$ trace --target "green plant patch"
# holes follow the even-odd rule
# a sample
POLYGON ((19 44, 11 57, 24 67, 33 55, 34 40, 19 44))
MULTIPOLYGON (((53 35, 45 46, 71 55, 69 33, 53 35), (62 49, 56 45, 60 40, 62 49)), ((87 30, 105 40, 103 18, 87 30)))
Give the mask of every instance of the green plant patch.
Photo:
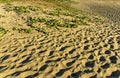
POLYGON ((48 20, 44 18, 34 17, 29 17, 27 21, 27 25, 31 27, 31 28, 35 28, 36 27, 35 25, 38 21, 38 23, 42 23, 47 21, 48 20))
POLYGON ((28 22, 35 23, 38 21, 38 17, 32 17, 34 18, 30 17, 28 22))
POLYGON ((45 14, 53 16, 58 16, 62 15, 67 16, 71 16, 72 17, 76 15, 76 14, 73 13, 68 11, 65 11, 57 9, 53 11, 49 11, 47 10, 42 12, 45 14))
POLYGON ((28 34, 32 33, 32 30, 29 28, 16 28, 18 29, 14 29, 16 30, 20 33, 30 33, 28 34))
MULTIPOLYGON (((44 18, 34 17, 30 17, 27 22, 27 25, 31 27, 31 28, 35 28, 38 26, 35 26, 37 22, 38 23, 43 23, 48 27, 55 27, 55 28, 59 26, 60 27, 73 28, 79 27, 78 26, 78 25, 80 21, 72 20, 64 19, 63 21, 65 22, 61 23, 60 20, 55 19, 51 18, 53 19, 49 18, 51 19, 44 18)), ((62 20, 62 19, 61 18, 61 20, 62 20)))
POLYGON ((41 32, 45 34, 48 34, 48 31, 44 28, 39 28, 41 27, 34 29, 39 32, 41 32))
POLYGON ((69 12, 66 12, 62 13, 63 15, 68 16, 74 16, 76 14, 69 13, 71 12, 67 13, 69 12))
POLYGON ((74 28, 78 27, 78 24, 77 23, 72 21, 73 20, 64 19, 64 23, 60 25, 63 27, 68 28, 74 28))
POLYGON ((72 0, 46 0, 44 1, 53 2, 70 2, 72 0))
POLYGON ((9 31, 4 29, 5 28, 0 27, 0 36, 1 36, 7 33, 9 31))
POLYGON ((3 8, 7 11, 14 11, 18 14, 29 13, 32 11, 37 11, 38 9, 38 7, 32 6, 12 6, 11 4, 7 4, 5 8, 3 8))
POLYGON ((12 9, 17 13, 19 14, 26 13, 30 13, 30 11, 27 7, 23 6, 16 6, 12 9))
POLYGON ((79 25, 72 23, 74 24, 67 23, 65 23, 61 26, 68 28, 77 28, 78 26, 79 25))
POLYGON ((28 6, 28 9, 32 11, 37 11, 39 7, 32 6, 28 6))
POLYGON ((8 4, 10 3, 6 4, 5 8, 4 9, 9 12, 9 11, 13 11, 14 6, 13 8, 12 4, 8 4))
POLYGON ((38 22, 41 22, 42 23, 47 21, 49 19, 45 18, 38 18, 38 22))
POLYGON ((51 19, 47 21, 46 24, 47 26, 51 27, 60 26, 60 22, 58 20, 54 19, 51 19))
POLYGON ((9 2, 14 0, 0 0, 0 2, 9 2))
POLYGON ((0 15, 0 19, 2 17, 1 13, 0 15))
POLYGON ((60 15, 60 11, 59 10, 55 10, 51 11, 47 10, 45 11, 43 11, 43 13, 48 15, 55 16, 59 16, 60 15))
POLYGON ((34 25, 36 25, 36 23, 43 23, 48 27, 58 27, 56 26, 70 28, 75 28, 79 26, 77 25, 89 25, 89 23, 88 18, 85 17, 81 19, 82 18, 74 18, 71 20, 65 19, 61 19, 57 20, 59 19, 55 19, 51 18, 53 19, 49 18, 50 19, 46 18, 32 17, 30 17, 27 22, 27 25, 31 27, 32 28, 38 27, 34 25), (59 21, 64 21, 62 23, 59 21))
POLYGON ((27 25, 31 27, 31 28, 35 28, 34 22, 35 24, 38 20, 38 18, 36 17, 29 17, 27 21, 27 25))

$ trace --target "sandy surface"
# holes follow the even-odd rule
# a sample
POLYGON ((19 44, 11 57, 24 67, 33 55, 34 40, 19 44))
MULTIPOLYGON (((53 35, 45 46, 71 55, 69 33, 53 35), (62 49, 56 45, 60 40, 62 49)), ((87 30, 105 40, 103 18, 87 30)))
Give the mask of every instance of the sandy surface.
MULTIPOLYGON (((60 31, 54 30, 54 32, 48 35, 42 34, 43 33, 26 34, 22 34, 15 32, 11 32, 7 34, 6 34, 0 38, 0 78, 120 78, 120 29, 119 31, 120 27, 119 25, 115 25, 112 23, 106 22, 102 24, 101 23, 95 24, 89 26, 85 26, 72 29, 68 28, 61 28, 61 30, 60 31)), ((6 15, 4 19, 10 19, 6 21, 7 24, 0 22, 0 24, 6 27, 7 28, 11 28, 12 25, 18 25, 18 21, 13 23, 14 18, 20 17, 13 13, 15 12, 6 13, 6 11, 5 10, 0 8, 0 14, 6 15), (10 25, 11 26, 6 26, 6 25, 10 25)), ((23 20, 22 22, 21 20, 20 24, 24 24, 23 20)), ((3 7, 4 4, 1 4, 0 7, 3 7)), ((84 7, 83 3, 81 6, 84 7)))
POLYGON ((108 0, 110 1, 104 0, 89 0, 85 1, 81 0, 74 0, 78 3, 72 6, 76 7, 74 8, 82 9, 87 11, 91 11, 92 13, 96 13, 106 18, 111 21, 112 21, 117 24, 120 25, 120 1, 118 0, 108 0))

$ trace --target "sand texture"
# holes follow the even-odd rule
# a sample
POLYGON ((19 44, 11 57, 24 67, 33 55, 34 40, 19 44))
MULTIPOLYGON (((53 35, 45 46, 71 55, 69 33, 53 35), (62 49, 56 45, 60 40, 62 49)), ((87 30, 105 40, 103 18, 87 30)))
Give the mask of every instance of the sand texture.
MULTIPOLYGON (((23 14, 19 15, 17 13, 19 12, 9 11, 9 12, 5 10, 5 7, 9 5, 7 3, 7 5, 3 3, 4 4, 0 4, 0 15, 3 15, 0 19, 0 27, 4 27, 5 29, 9 30, 7 33, 0 37, 0 78, 120 78, 120 26, 118 21, 116 25, 116 23, 112 21, 111 22, 105 21, 101 23, 102 22, 95 22, 95 21, 90 23, 89 26, 85 25, 80 25, 76 28, 70 28, 58 27, 58 29, 54 28, 48 28, 42 24, 42 26, 50 33, 46 34, 45 33, 47 32, 37 32, 35 28, 30 28, 32 27, 27 26, 26 20, 27 20, 29 16, 47 17, 47 16, 40 11, 35 11, 37 12, 30 11, 30 13, 23 14), (33 29, 32 34, 22 32, 18 32, 16 28, 21 28, 20 27, 33 29), (17 27, 15 28, 13 32, 13 27, 17 27)), ((48 3, 39 3, 36 2, 36 6, 38 4, 42 10, 47 10, 50 8, 46 8, 48 3)), ((60 18, 56 16, 53 17, 56 19, 61 19, 62 17, 64 18, 71 19, 71 16, 67 16, 61 15, 60 18)), ((12 3, 12 5, 20 6, 24 3, 12 3)), ((26 3, 23 4, 25 5, 35 5, 31 2, 30 4, 26 3)), ((118 17, 115 21, 118 20, 120 15, 118 14, 117 13, 118 17)), ((35 25, 39 25, 38 21, 35 25)), ((52 4, 47 6, 53 6, 52 4)), ((84 7, 84 4, 80 6, 84 7)), ((108 12, 109 15, 112 12, 108 12)), ((48 18, 52 15, 48 15, 48 18)), ((118 13, 120 12, 118 9, 118 13)), ((92 17, 90 14, 90 18, 92 17)), ((112 17, 109 19, 113 19, 112 17)))
POLYGON ((73 5, 75 8, 81 9, 92 12, 92 13, 96 13, 104 17, 105 18, 109 19, 108 20, 112 21, 117 24, 120 25, 120 0, 86 0, 88 1, 80 0, 74 0, 78 3, 73 5))

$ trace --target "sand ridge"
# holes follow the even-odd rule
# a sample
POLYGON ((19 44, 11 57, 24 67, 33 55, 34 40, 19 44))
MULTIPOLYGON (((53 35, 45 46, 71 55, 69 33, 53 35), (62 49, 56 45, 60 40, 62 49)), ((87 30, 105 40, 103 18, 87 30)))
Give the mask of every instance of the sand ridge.
MULTIPOLYGON (((61 27, 59 31, 55 29, 51 30, 55 32, 53 32, 49 34, 37 33, 30 34, 24 33, 26 34, 15 32, 11 32, 1 37, 0 38, 0 78, 111 78, 111 77, 115 78, 119 78, 120 76, 120 38, 119 25, 115 25, 109 22, 104 22, 103 24, 99 23, 93 24, 89 26, 81 26, 77 28, 65 28, 61 27)), ((12 22, 11 25, 13 25, 12 22)), ((25 22, 20 22, 23 23, 25 22)))

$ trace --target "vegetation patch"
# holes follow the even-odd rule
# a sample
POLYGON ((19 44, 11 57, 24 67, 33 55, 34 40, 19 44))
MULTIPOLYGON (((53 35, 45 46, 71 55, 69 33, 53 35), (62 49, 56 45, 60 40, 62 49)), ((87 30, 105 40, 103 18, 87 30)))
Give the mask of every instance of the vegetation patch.
POLYGON ((61 26, 68 28, 77 28, 79 26, 75 23, 72 23, 66 22, 61 26))
MULTIPOLYGON (((91 17, 86 13, 80 11, 72 10, 66 9, 68 10, 58 7, 60 8, 56 8, 52 10, 44 10, 43 13, 47 15, 45 16, 50 15, 51 18, 55 18, 53 17, 55 16, 59 18, 55 20, 64 21, 65 27, 69 27, 68 28, 70 27, 71 29, 71 26, 66 26, 66 24, 74 25, 89 25, 90 23, 97 22, 94 20, 97 20, 91 17), (73 18, 71 19, 65 19, 67 18, 73 18), (72 21, 72 24, 71 23, 72 21)), ((62 26, 64 26, 63 24, 62 26)))
POLYGON ((60 24, 59 20, 53 19, 49 19, 51 20, 47 20, 45 24, 50 27, 60 26, 60 24))
POLYGON ((73 16, 77 15, 73 12, 71 12, 62 8, 58 7, 60 8, 56 8, 52 10, 43 10, 43 13, 47 15, 56 16, 60 17, 59 16, 61 15, 68 16, 73 16))
POLYGON ((13 1, 15 0, 0 0, 0 2, 8 2, 13 1))
POLYGON ((12 6, 11 4, 7 4, 7 6, 5 8, 6 11, 13 11, 17 13, 17 14, 30 13, 32 11, 37 11, 39 9, 37 7, 31 6, 12 6))
POLYGON ((45 34, 46 34, 50 33, 44 28, 39 28, 41 27, 34 29, 39 32, 41 32, 45 34))
POLYGON ((0 13, 0 18, 3 17, 0 13))
POLYGON ((68 2, 72 0, 46 0, 44 1, 53 2, 66 2, 67 1, 68 2))
POLYGON ((77 17, 79 16, 75 16, 71 19, 63 18, 57 17, 59 18, 56 18, 52 17, 54 18, 50 17, 52 18, 44 17, 29 17, 27 21, 27 25, 32 28, 39 32, 47 33, 46 32, 46 31, 47 30, 41 29, 41 23, 43 26, 42 28, 47 28, 45 27, 49 28, 53 27, 58 28, 59 27, 72 28, 76 28, 81 25, 89 25, 89 22, 92 22, 92 20, 86 16, 81 16, 77 17))
POLYGON ((29 29, 23 28, 13 28, 13 30, 17 30, 17 31, 25 33, 31 33, 31 30, 33 30, 44 33, 46 34, 50 28, 54 28, 53 27, 57 29, 60 29, 60 27, 71 28, 78 28, 76 27, 85 25, 89 26, 92 23, 99 22, 101 19, 99 17, 95 17, 89 16, 89 14, 85 12, 81 11, 79 11, 69 6, 63 4, 66 2, 70 2, 72 0, 46 0, 44 1, 51 2, 56 2, 52 4, 56 4, 52 6, 47 5, 49 6, 41 5, 44 7, 42 8, 43 7, 31 6, 15 6, 11 4, 7 4, 5 7, 5 10, 8 11, 13 11, 20 15, 21 14, 23 14, 22 18, 26 18, 22 20, 25 21, 26 21, 27 26, 29 26, 29 29), (35 15, 29 14, 28 15, 26 14, 31 12, 34 12, 35 15), (59 3, 60 1, 60 5, 59 3))
POLYGON ((1 36, 7 33, 9 31, 5 29, 1 27, 0 27, 0 36, 1 36))
POLYGON ((13 27, 13 30, 16 30, 20 33, 30 33, 28 34, 32 33, 32 30, 29 28, 17 28, 13 27))
POLYGON ((57 26, 61 27, 72 28, 76 28, 78 26, 77 22, 73 21, 74 20, 63 19, 57 20, 59 19, 49 18, 45 18, 33 17, 29 17, 31 18, 27 20, 29 21, 26 22, 28 22, 28 26, 32 27, 30 28, 35 28, 36 27, 35 23, 43 23, 43 24, 47 26, 45 27, 57 27, 57 26), (65 22, 60 22, 63 21, 65 22))
POLYGON ((55 16, 59 16, 60 15, 60 11, 58 10, 46 10, 44 11, 43 12, 43 13, 48 15, 55 16))

